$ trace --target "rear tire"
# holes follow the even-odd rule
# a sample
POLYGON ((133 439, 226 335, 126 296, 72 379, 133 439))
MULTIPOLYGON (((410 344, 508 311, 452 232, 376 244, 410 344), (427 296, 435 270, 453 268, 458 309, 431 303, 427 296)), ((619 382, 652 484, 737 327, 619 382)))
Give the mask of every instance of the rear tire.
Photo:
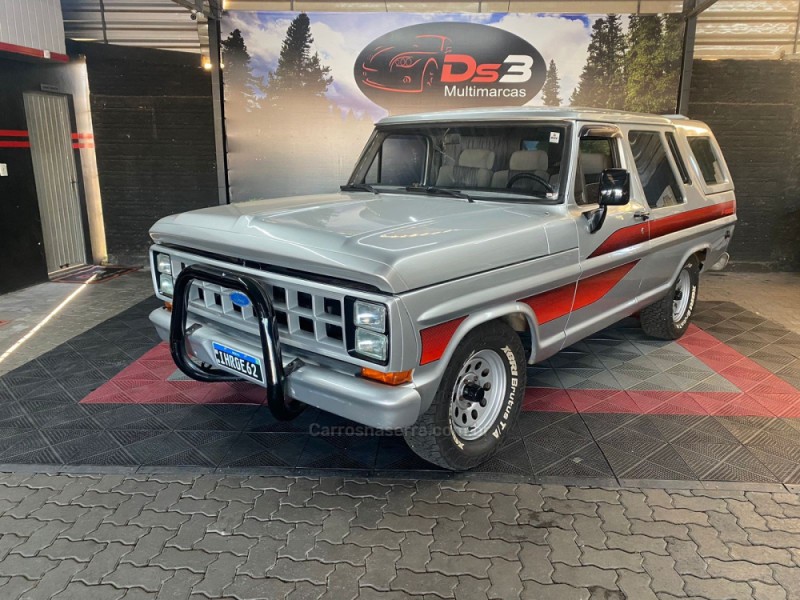
POLYGON ((435 396, 428 410, 418 419, 417 423, 403 431, 406 441, 413 451, 427 461, 447 469, 459 471, 472 468, 486 461, 501 448, 516 422, 524 395, 526 380, 525 352, 518 334, 505 323, 494 321, 479 326, 469 332, 458 346, 446 368, 435 396))
POLYGON ((688 328, 695 305, 697 297, 699 282, 699 263, 696 257, 692 256, 684 265, 666 296, 660 300, 642 310, 640 314, 642 328, 646 334, 652 337, 665 340, 675 340, 681 337, 688 328))

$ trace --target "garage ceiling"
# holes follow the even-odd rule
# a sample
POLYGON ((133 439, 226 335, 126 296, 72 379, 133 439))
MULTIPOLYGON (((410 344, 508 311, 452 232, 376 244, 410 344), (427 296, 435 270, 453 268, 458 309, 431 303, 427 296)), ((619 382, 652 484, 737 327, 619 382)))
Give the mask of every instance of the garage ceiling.
MULTIPOLYGON (((581 0, 540 1, 536 0, 430 1, 358 1, 340 2, 300 0, 61 0, 67 37, 75 39, 207 53, 207 32, 204 15, 223 8, 230 10, 310 11, 487 12, 544 12, 629 13, 682 12, 683 0, 602 0, 591 2, 581 0), (199 11, 197 20, 191 20, 189 6, 199 11)), ((800 20, 800 0, 719 0, 701 14, 698 21, 695 49, 696 58, 776 59, 798 55, 798 24, 800 20)))

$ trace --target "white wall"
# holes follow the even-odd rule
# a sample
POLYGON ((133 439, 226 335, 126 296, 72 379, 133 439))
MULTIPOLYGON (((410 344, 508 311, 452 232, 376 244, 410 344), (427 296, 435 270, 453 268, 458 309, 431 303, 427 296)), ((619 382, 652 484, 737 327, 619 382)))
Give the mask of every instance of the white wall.
POLYGON ((0 43, 11 44, 28 48, 65 54, 65 41, 63 19, 59 0, 0 0, 0 43))

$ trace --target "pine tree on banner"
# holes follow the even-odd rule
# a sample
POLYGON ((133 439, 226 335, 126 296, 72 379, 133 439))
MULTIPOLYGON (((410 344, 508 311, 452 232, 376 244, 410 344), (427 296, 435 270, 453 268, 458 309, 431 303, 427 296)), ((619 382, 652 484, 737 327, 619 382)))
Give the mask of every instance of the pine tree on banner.
POLYGON ((618 109, 623 107, 625 102, 625 66, 626 42, 622 27, 621 17, 611 14, 594 22, 588 50, 587 61, 581 74, 579 82, 570 99, 570 104, 577 106, 588 106, 601 108, 618 109))
POLYGON ((277 67, 269 76, 268 96, 270 104, 276 107, 284 106, 289 107, 298 101, 307 100, 324 100, 325 93, 333 80, 329 67, 322 65, 318 53, 311 54, 311 47, 313 43, 309 18, 305 13, 301 13, 291 22, 282 45, 277 67))
POLYGON ((656 87, 663 102, 658 112, 673 112, 676 107, 683 51, 684 21, 680 14, 667 14, 663 20, 664 25, 660 55, 662 66, 662 75, 656 82, 656 87))
POLYGON ((225 99, 235 105, 239 102, 243 102, 245 110, 250 111, 259 108, 258 98, 263 95, 263 89, 260 80, 254 77, 251 70, 251 59, 240 30, 236 29, 229 34, 228 38, 221 42, 221 58, 224 69, 225 99))
POLYGON ((543 88, 543 105, 548 106, 557 107, 561 105, 562 100, 559 96, 560 92, 560 81, 557 68, 555 61, 551 59, 546 75, 546 79, 543 88))
POLYGON ((663 112, 664 100, 659 82, 665 75, 663 61, 663 49, 662 18, 657 15, 638 16, 634 15, 629 18, 629 42, 625 106, 627 110, 642 112, 663 112))

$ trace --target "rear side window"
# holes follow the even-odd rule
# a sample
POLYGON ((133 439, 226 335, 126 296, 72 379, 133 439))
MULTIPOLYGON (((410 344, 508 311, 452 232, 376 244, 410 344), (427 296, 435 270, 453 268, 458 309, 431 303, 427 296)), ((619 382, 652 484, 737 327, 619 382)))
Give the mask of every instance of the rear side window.
POLYGON ((688 138, 689 144, 699 167, 705 183, 709 185, 721 184, 725 181, 720 164, 709 137, 701 136, 688 138))
POLYGON ((675 163, 678 168, 681 178, 686 185, 691 184, 691 180, 688 171, 684 162, 674 135, 668 131, 665 135, 675 163))
POLYGON ((667 151, 659 133, 652 131, 630 131, 629 140, 636 168, 648 203, 651 208, 658 208, 672 206, 683 202, 681 189, 667 156, 667 151))

